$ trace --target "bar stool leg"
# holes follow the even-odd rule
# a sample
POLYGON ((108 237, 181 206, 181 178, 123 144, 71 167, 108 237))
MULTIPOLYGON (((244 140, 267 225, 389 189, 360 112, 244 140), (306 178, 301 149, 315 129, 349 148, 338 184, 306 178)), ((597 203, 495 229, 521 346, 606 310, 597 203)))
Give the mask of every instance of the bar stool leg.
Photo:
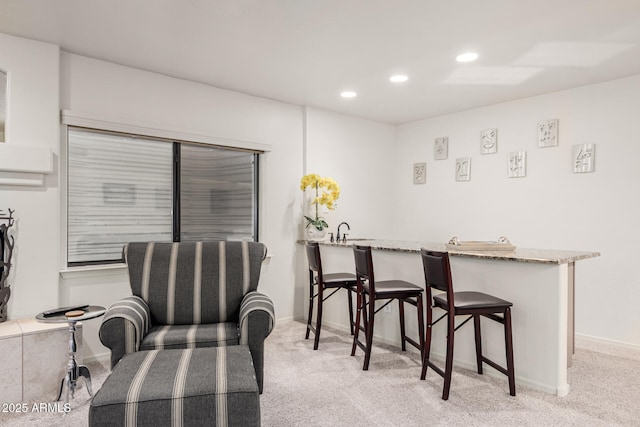
POLYGON ((402 351, 406 351, 406 331, 405 327, 404 304, 404 300, 398 298, 399 314, 400 327, 401 339, 401 347, 402 351))
POLYGON ((317 314, 315 332, 314 346, 314 350, 318 349, 321 330, 321 326, 323 310, 323 298, 322 285, 318 284, 317 305, 317 314))
POLYGON ((346 288, 348 295, 348 306, 349 316, 350 328, 350 332, 353 337, 354 334, 354 321, 352 301, 352 290, 348 288, 346 288))
POLYGON ((369 311, 366 321, 365 332, 366 337, 365 357, 364 361, 363 370, 368 370, 371 355, 372 347, 374 325, 375 313, 375 299, 370 294, 369 299, 368 307, 369 311))
POLYGON ((421 356, 421 360, 424 353, 425 336, 424 325, 423 302, 422 294, 419 294, 417 298, 417 311, 418 323, 419 343, 421 356))
POLYGON ((514 362, 513 357, 512 326, 511 319, 510 307, 507 307, 504 314, 505 326, 505 335, 506 357, 507 369, 509 385, 510 395, 516 396, 515 383, 514 362))
MULTIPOLYGON (((432 337, 432 308, 430 304, 428 304, 426 312, 427 312, 426 327, 424 343, 424 350, 422 356, 423 363, 422 365, 421 380, 425 380, 427 371, 430 354, 430 349, 432 337)), ((430 299, 430 295, 428 295, 428 302, 430 299)))
POLYGON ((473 315, 474 328, 475 342, 476 352, 477 370, 478 374, 483 374, 482 357, 482 348, 480 316, 478 315, 473 315))
POLYGON ((313 311, 314 293, 313 276, 311 272, 309 274, 309 306, 308 315, 307 328, 306 332, 305 339, 308 339, 310 334, 311 328, 313 311))
MULTIPOLYGON (((353 342, 352 347, 351 356, 354 356, 356 351, 358 341, 361 328, 362 314, 364 308, 363 304, 364 298, 360 293, 357 293, 356 300, 356 316, 354 328, 353 342)), ((365 325, 366 328, 366 322, 365 325)))
POLYGON ((444 400, 448 400, 450 389, 452 373, 453 357, 454 344, 455 324, 455 315, 448 311, 447 341, 446 362, 445 367, 444 384, 442 398, 444 400))

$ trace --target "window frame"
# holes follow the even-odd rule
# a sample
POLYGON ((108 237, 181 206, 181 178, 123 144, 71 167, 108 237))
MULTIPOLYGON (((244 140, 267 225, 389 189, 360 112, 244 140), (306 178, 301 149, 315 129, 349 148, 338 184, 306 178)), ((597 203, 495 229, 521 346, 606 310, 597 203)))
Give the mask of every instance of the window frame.
MULTIPOLYGON (((119 260, 104 260, 73 262, 68 262, 68 192, 69 188, 68 165, 69 157, 68 142, 69 129, 75 129, 136 138, 148 138, 173 144, 173 162, 172 221, 172 238, 174 242, 180 241, 180 193, 179 189, 180 173, 180 163, 176 161, 176 151, 179 155, 181 144, 197 145, 253 154, 253 234, 255 242, 260 240, 260 218, 261 194, 260 179, 261 171, 260 166, 262 155, 271 149, 269 145, 248 141, 232 140, 177 132, 184 137, 194 136, 198 141, 159 136, 159 134, 175 134, 177 131, 167 131, 160 129, 155 129, 144 134, 140 133, 124 132, 120 130, 107 129, 94 126, 86 126, 86 119, 80 120, 69 113, 62 112, 61 139, 61 172, 60 176, 61 200, 61 258, 63 271, 75 268, 88 267, 112 266, 123 262, 119 260), (211 141, 218 141, 217 145, 211 141)), ((120 127, 130 128, 139 130, 139 127, 121 124, 120 127)), ((110 123, 94 119, 87 119, 91 122, 110 123)), ((145 131, 150 129, 144 126, 145 131)))

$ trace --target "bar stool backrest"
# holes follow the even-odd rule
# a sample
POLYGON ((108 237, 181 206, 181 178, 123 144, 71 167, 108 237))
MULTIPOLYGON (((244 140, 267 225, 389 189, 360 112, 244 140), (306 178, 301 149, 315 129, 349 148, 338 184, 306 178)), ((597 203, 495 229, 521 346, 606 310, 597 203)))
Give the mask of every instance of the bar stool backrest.
POLYGON ((322 283, 323 278, 322 275, 322 264, 319 244, 316 242, 306 242, 306 251, 308 262, 310 272, 317 272, 317 277, 318 283, 322 283))
POLYGON ((362 279, 367 280, 371 294, 375 294, 375 283, 371 247, 367 246, 354 245, 353 249, 354 255, 356 274, 357 281, 359 286, 362 285, 362 279))
MULTIPOLYGON (((453 288, 451 274, 449 255, 447 252, 430 251, 422 248, 421 252, 423 263, 424 273, 427 286, 447 293, 447 299, 450 306, 453 306, 453 288)), ((430 289, 427 289, 427 290, 430 295, 430 289)))

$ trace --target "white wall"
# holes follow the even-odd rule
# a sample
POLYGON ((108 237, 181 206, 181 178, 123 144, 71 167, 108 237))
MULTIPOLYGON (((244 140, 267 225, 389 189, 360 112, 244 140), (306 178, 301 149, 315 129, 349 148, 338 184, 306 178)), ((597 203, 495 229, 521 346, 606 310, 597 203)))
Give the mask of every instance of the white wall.
MULTIPOLYGON (((15 210, 15 224, 12 231, 16 241, 12 259, 13 268, 8 279, 12 294, 9 301, 8 318, 19 318, 33 315, 47 308, 54 307, 58 304, 58 248, 59 200, 58 177, 55 169, 53 174, 45 175, 43 186, 0 185, 0 209, 6 212, 8 208, 15 210)), ((59 50, 57 46, 14 37, 0 33, 0 68, 8 73, 6 140, 4 144, 20 147, 34 147, 50 149, 56 162, 59 154, 59 50)), ((22 175, 9 172, 0 172, 0 176, 13 178, 22 175)))
MULTIPOLYGON (((393 235, 393 227, 390 221, 393 212, 387 204, 386 199, 393 189, 393 164, 391 160, 394 148, 395 130, 394 126, 314 108, 306 107, 306 173, 313 173, 334 178, 341 187, 341 194, 336 209, 323 214, 328 220, 330 232, 335 232, 339 223, 346 220, 352 229, 348 232, 351 237, 385 238, 393 235)), ((343 225, 341 232, 345 230, 343 225)))
MULTIPOLYGON (((394 126, 315 108, 305 107, 305 145, 304 172, 327 176, 336 180, 341 187, 341 194, 335 210, 320 213, 328 222, 330 231, 336 236, 337 227, 343 220, 349 224, 350 230, 342 225, 341 233, 347 232, 349 237, 384 238, 393 237, 394 227, 391 221, 393 211, 387 202, 393 186, 392 173, 393 165, 390 161, 394 148, 395 130, 394 126)), ((297 255, 296 286, 294 300, 297 318, 306 318, 308 306, 308 266, 304 249, 300 246, 297 255)), ((346 296, 337 295, 325 304, 324 322, 346 325, 346 296)), ((304 201, 303 209, 307 214, 311 213, 308 196, 304 201)), ((328 272, 335 271, 331 262, 323 266, 328 272)), ((304 232, 304 221, 301 221, 300 230, 304 232)))
POLYGON ((602 257, 576 262, 576 333, 640 346, 640 311, 636 308, 640 295, 640 270, 636 267, 637 244, 640 240, 640 201, 636 187, 640 180, 640 170, 637 165, 640 154, 640 76, 627 78, 401 125, 397 127, 393 220, 398 239, 445 242, 454 235, 466 240, 490 240, 505 235, 518 247, 600 251, 602 257), (572 174, 572 144, 596 143, 595 173, 572 174), (537 148, 537 126, 539 120, 559 118, 559 147, 537 148), (509 152, 527 150, 527 177, 508 179, 507 158, 509 152), (498 154, 480 156, 480 131, 488 128, 498 128, 498 154), (455 158, 472 157, 471 182, 455 182, 455 158), (447 160, 433 161, 434 138, 449 136, 449 155, 447 160), (412 164, 427 161, 427 185, 413 185, 411 178, 412 164))

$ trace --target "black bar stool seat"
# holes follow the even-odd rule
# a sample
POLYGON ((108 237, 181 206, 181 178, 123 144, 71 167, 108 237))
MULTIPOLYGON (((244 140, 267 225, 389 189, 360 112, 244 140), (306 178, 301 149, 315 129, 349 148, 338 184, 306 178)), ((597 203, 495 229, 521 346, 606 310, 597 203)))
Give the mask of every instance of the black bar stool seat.
MULTIPOLYGON (((380 296, 385 295, 390 298, 391 298, 388 294, 400 293, 404 294, 408 293, 412 296, 416 296, 423 293, 424 289, 412 283, 400 280, 387 280, 383 281, 375 281, 375 292, 380 296)), ((368 293, 371 291, 368 283, 363 283, 363 290, 368 293)))
MULTIPOLYGON (((468 310, 474 312, 485 309, 489 313, 495 313, 497 308, 504 308, 514 305, 510 302, 484 293, 472 291, 461 291, 454 294, 454 306, 457 314, 473 314, 465 312, 468 310)), ((441 294, 433 295, 434 305, 444 310, 448 310, 448 303, 446 294, 441 294)))
POLYGON ((329 288, 349 286, 354 286, 356 282, 355 274, 343 272, 339 272, 337 273, 333 273, 323 274, 323 282, 325 288, 329 288))

